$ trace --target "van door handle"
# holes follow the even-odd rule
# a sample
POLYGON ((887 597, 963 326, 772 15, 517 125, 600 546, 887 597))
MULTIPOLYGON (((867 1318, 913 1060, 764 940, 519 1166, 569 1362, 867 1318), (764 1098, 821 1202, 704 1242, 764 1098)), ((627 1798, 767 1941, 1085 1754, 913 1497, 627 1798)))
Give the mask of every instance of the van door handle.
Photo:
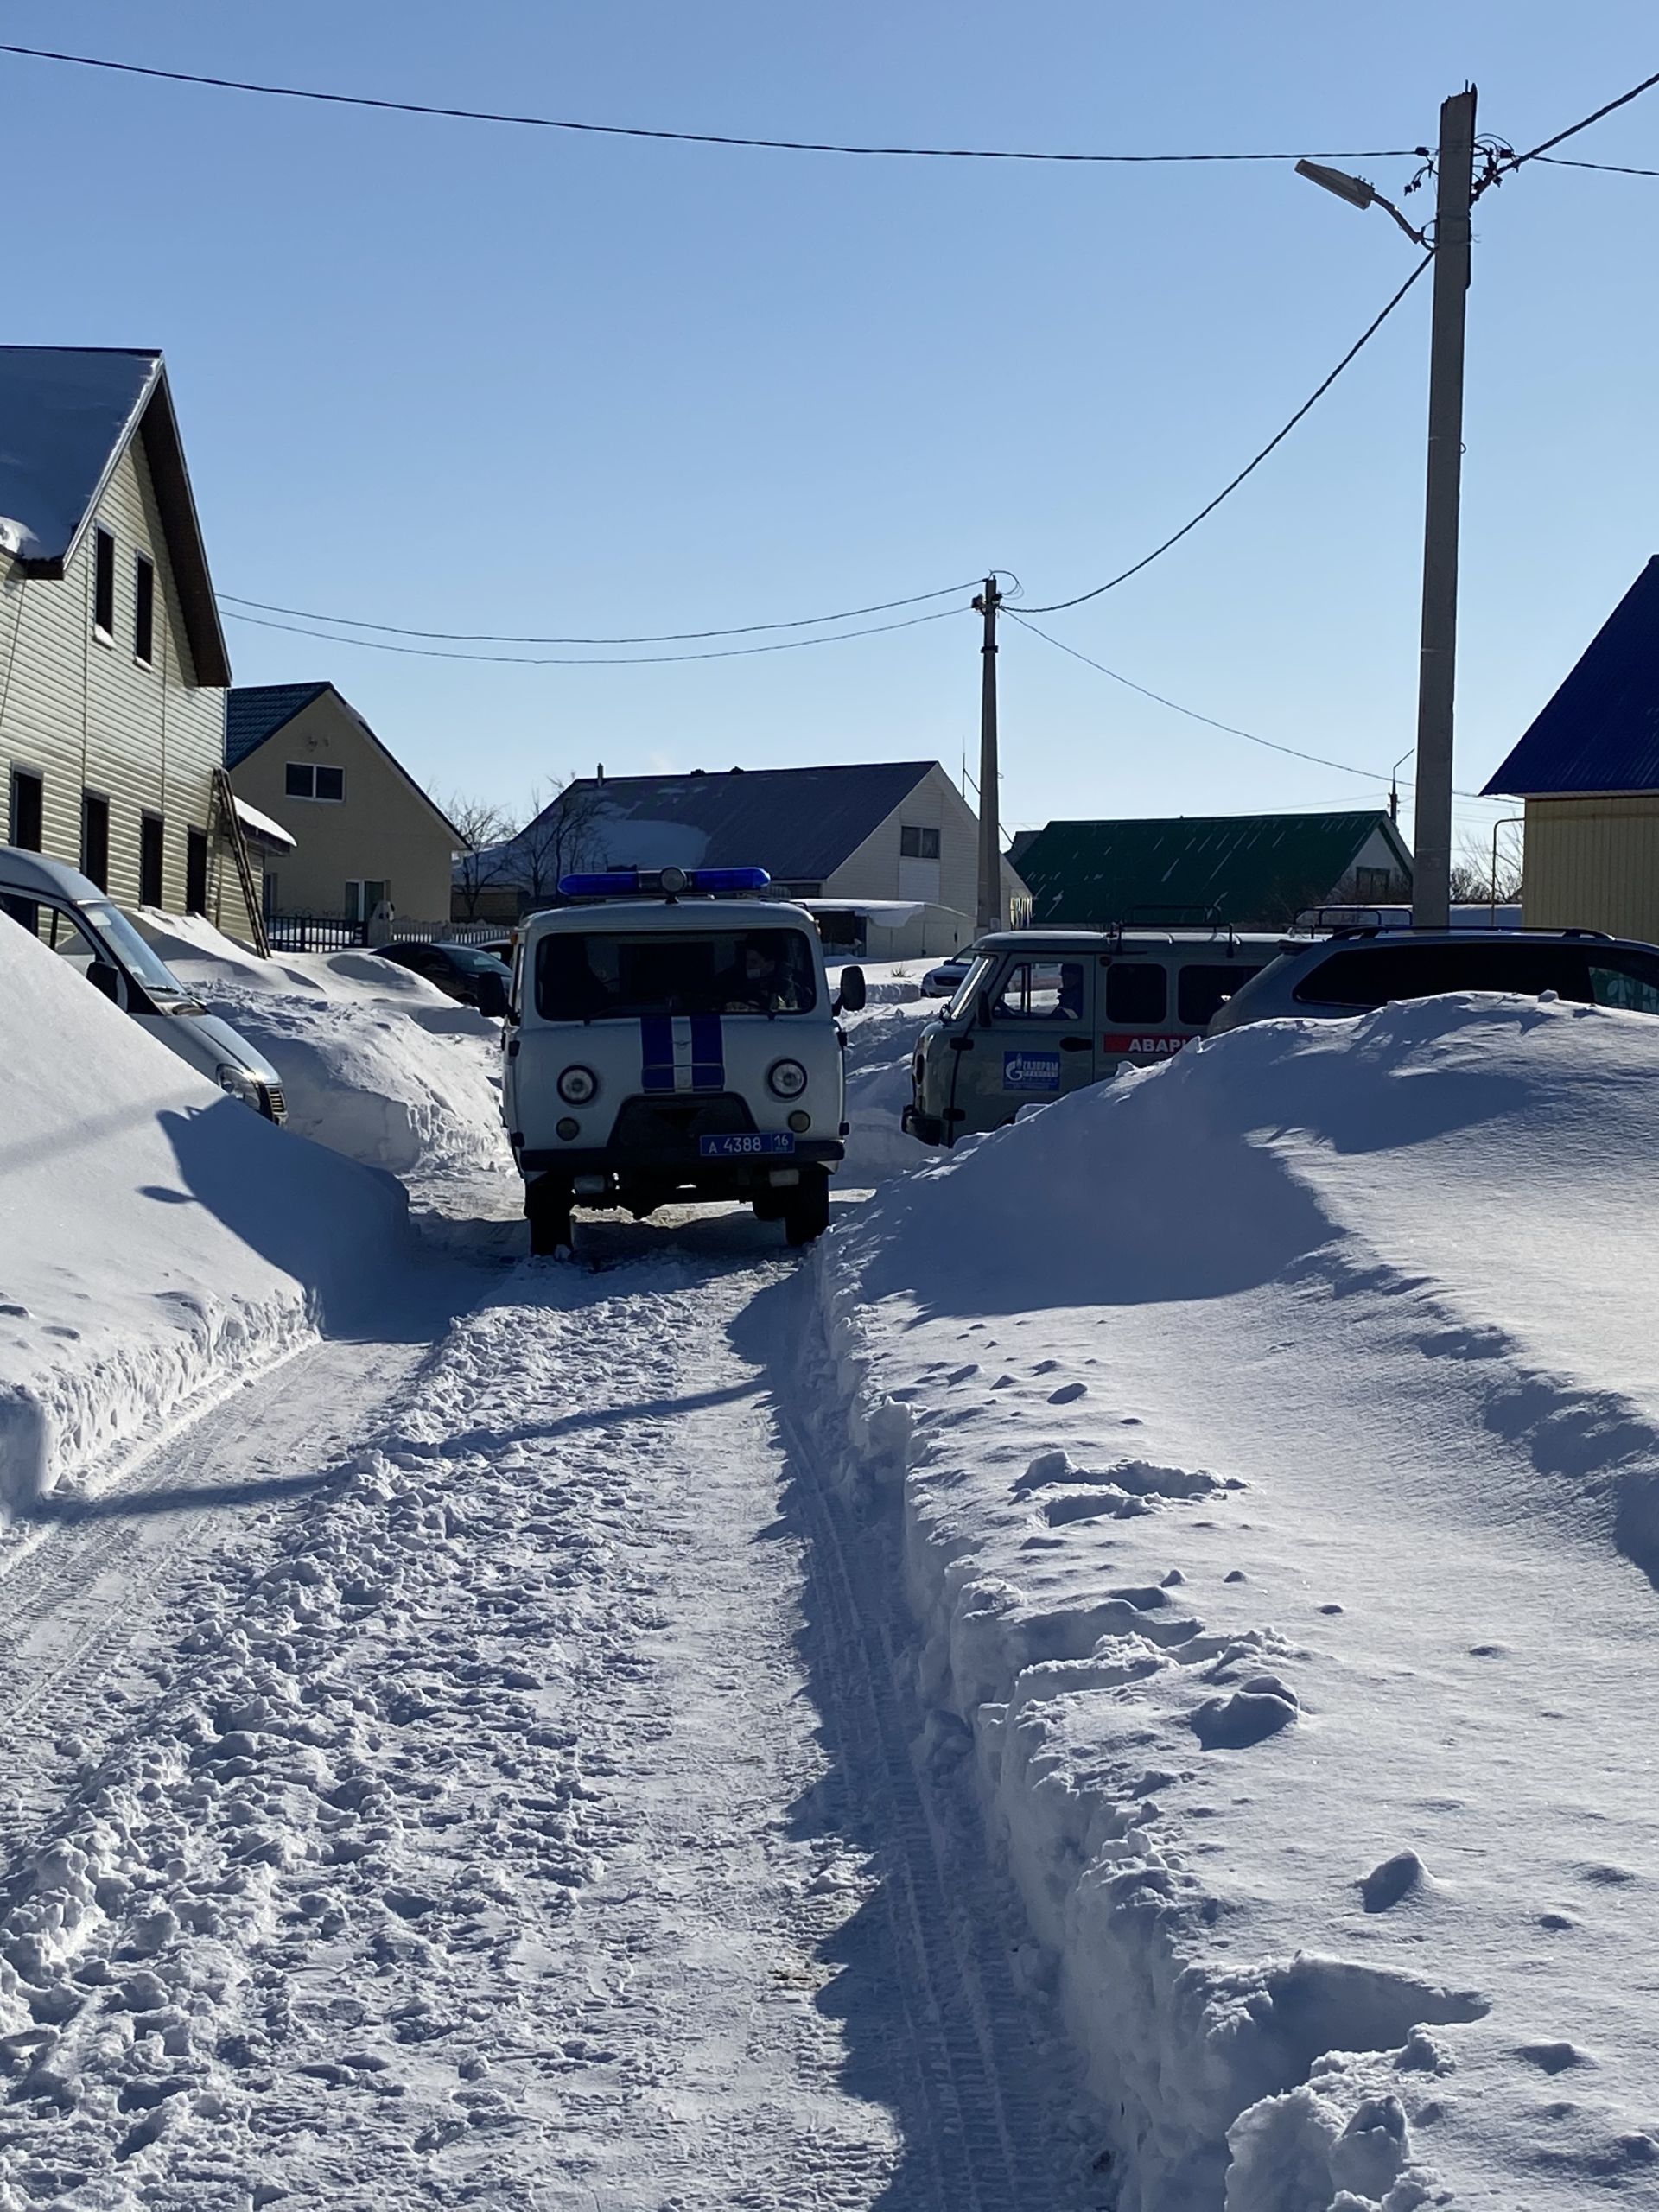
POLYGON ((1090 1051, 1093 1049, 1092 1037, 1067 1036, 1060 1040, 1060 1046, 1063 1051, 1074 1052, 1090 1051))

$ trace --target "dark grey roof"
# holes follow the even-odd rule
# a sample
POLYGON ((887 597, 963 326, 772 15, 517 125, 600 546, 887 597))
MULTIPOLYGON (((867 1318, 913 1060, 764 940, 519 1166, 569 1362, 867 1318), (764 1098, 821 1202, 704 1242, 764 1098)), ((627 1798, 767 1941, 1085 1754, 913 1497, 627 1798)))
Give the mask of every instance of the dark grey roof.
POLYGON ((1659 556, 1650 559, 1564 681, 1484 788, 1485 795, 1542 796, 1557 793, 1642 791, 1659 789, 1659 556))
POLYGON ((560 809, 582 816, 582 852, 567 863, 572 867, 681 864, 765 867, 780 884, 823 883, 877 829, 935 765, 928 760, 898 763, 727 771, 680 775, 575 779, 537 821, 543 823, 560 809))
POLYGON ((136 435, 141 437, 158 505, 198 683, 211 686, 229 684, 230 667, 162 355, 153 349, 73 348, 0 346, 0 553, 17 558, 26 575, 58 579, 79 543, 109 478, 136 435))
POLYGON ((323 681, 312 683, 233 687, 226 696, 226 766, 234 767, 329 687, 323 681))
POLYGON ((1332 899, 1373 834, 1382 831, 1401 878, 1410 880, 1411 858, 1386 812, 1353 812, 1051 823, 1022 843, 1016 865, 1033 896, 1033 922, 1076 925, 1195 920, 1214 913, 1220 921, 1242 927, 1283 925, 1305 908, 1332 899))

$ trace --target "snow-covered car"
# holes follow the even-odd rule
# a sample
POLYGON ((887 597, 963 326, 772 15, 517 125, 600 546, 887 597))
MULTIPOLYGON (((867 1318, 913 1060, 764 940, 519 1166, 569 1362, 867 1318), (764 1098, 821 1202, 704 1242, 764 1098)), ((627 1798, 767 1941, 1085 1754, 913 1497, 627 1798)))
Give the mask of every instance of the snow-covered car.
POLYGON ((747 1200, 760 1219, 782 1221, 790 1243, 804 1245, 828 1226, 830 1174, 845 1155, 843 1042, 836 1014, 864 1005, 862 969, 845 967, 832 996, 817 931, 799 906, 756 896, 771 880, 760 868, 669 869, 569 875, 560 887, 575 903, 527 920, 504 1037, 503 1111, 513 1154, 524 1179, 532 1252, 553 1253, 570 1244, 572 1204, 624 1208, 640 1219, 672 1198, 747 1200))
POLYGON ((1548 991, 1562 1000, 1659 1014, 1659 948, 1589 931, 1530 931, 1489 928, 1435 931, 1385 928, 1350 930, 1309 944, 1284 945, 1276 958, 1215 1011, 1208 1032, 1217 1035, 1249 1022, 1286 1017, 1349 1017, 1394 1002, 1468 991, 1509 993, 1536 997, 1548 991))
POLYGON ((29 931, 84 974, 87 981, 222 1090, 277 1123, 287 1118, 280 1075, 270 1062, 223 1020, 208 1014, 108 896, 80 873, 29 850, 0 846, 0 913, 29 931))
POLYGON ((1020 1108, 1104 1080, 1122 1066, 1156 1065, 1203 1033, 1213 1014, 1280 951, 1281 938, 1218 930, 1125 928, 1110 930, 1043 929, 992 933, 981 940, 956 995, 918 1040, 912 1064, 912 1100, 903 1114, 903 1128, 925 1144, 945 1145, 1014 1120, 1020 1108))

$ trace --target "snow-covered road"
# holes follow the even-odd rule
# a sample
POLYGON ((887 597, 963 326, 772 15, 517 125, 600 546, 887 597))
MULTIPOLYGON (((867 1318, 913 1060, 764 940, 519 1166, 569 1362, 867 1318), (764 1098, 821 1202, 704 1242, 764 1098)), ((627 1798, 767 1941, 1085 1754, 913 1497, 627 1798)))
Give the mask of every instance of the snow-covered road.
POLYGON ((931 1737, 916 1764, 889 1531, 855 1525, 820 1471, 799 1347, 810 1336, 807 1281, 747 1216, 583 1233, 592 1268, 497 1267, 485 1298, 436 1343, 330 1344, 301 1354, 162 1446, 119 1488, 50 1529, 8 1576, 0 1696, 16 1746, 0 1910, 0 2208, 485 2205, 594 2212, 881 2207, 881 2212, 1077 2212, 1102 2200, 1072 2077, 1033 1976, 1021 1991, 1016 1926, 957 1789, 960 1745, 931 1737))

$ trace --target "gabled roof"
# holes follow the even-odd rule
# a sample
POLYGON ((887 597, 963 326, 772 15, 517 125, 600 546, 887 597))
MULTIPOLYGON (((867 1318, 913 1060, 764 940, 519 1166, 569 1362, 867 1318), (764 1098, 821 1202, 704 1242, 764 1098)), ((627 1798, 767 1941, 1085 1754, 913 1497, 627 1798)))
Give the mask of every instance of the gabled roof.
POLYGON ((454 839, 456 850, 467 849, 467 841, 368 724, 361 714, 327 680, 302 683, 233 687, 226 696, 225 766, 232 772, 315 700, 327 694, 454 839))
POLYGON ((1410 855, 1385 811, 1052 823, 1021 841, 1016 864, 1033 898, 1033 922, 1079 925, 1202 919, 1213 909, 1222 923, 1281 926, 1304 908, 1330 899, 1371 837, 1381 830, 1402 877, 1411 876, 1410 855))
POLYGON ((233 687, 226 696, 226 766, 233 768, 330 686, 325 682, 314 683, 233 687))
POLYGON ((160 513, 198 684, 227 686, 232 675, 162 354, 151 349, 70 348, 0 346, 0 552, 17 559, 25 575, 60 580, 86 534, 106 485, 136 435, 141 439, 160 513))
POLYGON ((1659 789, 1659 556, 1652 557, 1543 709, 1484 788, 1484 795, 1543 796, 1558 793, 1637 791, 1659 789))
MULTIPOLYGON (((537 821, 543 823, 562 809, 569 820, 580 810, 583 849, 576 867, 688 865, 765 867, 779 883, 823 883, 887 819, 936 764, 912 762, 696 772, 673 776, 575 779, 537 821)), ((528 840, 537 824, 519 835, 528 840)))

